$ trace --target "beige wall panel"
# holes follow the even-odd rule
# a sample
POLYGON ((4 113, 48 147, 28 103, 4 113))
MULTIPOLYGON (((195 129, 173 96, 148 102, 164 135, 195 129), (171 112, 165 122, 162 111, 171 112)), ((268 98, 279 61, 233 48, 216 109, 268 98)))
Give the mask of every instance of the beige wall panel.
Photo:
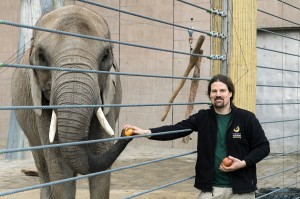
MULTIPOLYGON (((7 63, 15 63, 17 55, 18 35, 19 30, 18 28, 4 25, 0 25, 0 43, 2 48, 0 50, 0 62, 7 63)), ((0 67, 0 106, 11 106, 10 81, 11 77, 14 70, 13 68, 8 68, 0 67)), ((19 22, 19 0, 13 1, 5 1, 1 2, 1 6, 0 19, 15 22, 19 22)), ((0 119, 1 123, 0 128, 0 149, 6 147, 7 138, 7 134, 9 123, 10 111, 0 111, 0 119)))
POLYGON ((280 17, 281 18, 274 18, 275 17, 258 11, 257 14, 257 27, 260 28, 271 28, 290 27, 299 27, 299 23, 300 13, 298 9, 297 8, 300 8, 300 1, 298 0, 287 0, 283 1, 286 3, 283 3, 277 0, 258 0, 257 3, 257 9, 260 10, 264 11, 273 15, 280 17), (281 19, 279 19, 282 18, 291 21, 297 23, 295 24, 291 23, 281 19), (294 5, 292 6, 298 7, 294 8, 286 4, 294 5), (269 8, 272 7, 271 9, 269 8))
MULTIPOLYGON (((124 42, 128 42, 160 48, 186 52, 190 52, 189 38, 187 30, 139 18, 128 15, 121 14, 120 27, 120 40, 124 42)), ((189 56, 180 54, 156 51, 122 45, 120 47, 120 66, 122 72, 129 72, 160 75, 177 76, 181 76, 186 68, 189 61, 189 56)), ((167 6, 162 6, 160 1, 122 1, 120 9, 140 14, 142 13, 146 16, 172 23, 174 18, 175 23, 187 27, 192 26, 196 29, 210 31, 210 15, 203 11, 185 4, 174 1, 175 6, 173 12, 173 1, 162 1, 167 6)), ((177 86, 178 80, 157 78, 122 76, 123 91, 123 104, 142 104, 167 103, 173 91, 177 86)), ((169 124, 177 122, 185 118, 186 106, 176 106, 172 108, 164 122, 161 122, 160 119, 164 111, 164 107, 147 107, 122 108, 120 116, 119 125, 120 129, 125 124, 130 123, 141 127, 146 128, 169 124)), ((132 144, 145 144, 156 147, 195 148, 196 144, 195 133, 192 140, 189 144, 183 144, 180 139, 175 141, 163 142, 148 141, 147 139, 135 139, 132 144)), ((189 93, 190 81, 186 81, 185 85, 174 102, 181 103, 187 102, 189 93)), ((202 102, 207 100, 206 92, 207 82, 201 80, 196 100, 202 102)), ((210 61, 204 58, 201 67, 201 76, 210 77, 210 61)), ((210 39, 207 35, 203 47, 205 54, 210 54, 210 39)), ((201 33, 193 32, 194 42, 193 47, 201 33)), ((196 4, 203 7, 209 8, 209 4, 196 4)), ((195 112, 202 106, 195 106, 194 111, 195 112)))

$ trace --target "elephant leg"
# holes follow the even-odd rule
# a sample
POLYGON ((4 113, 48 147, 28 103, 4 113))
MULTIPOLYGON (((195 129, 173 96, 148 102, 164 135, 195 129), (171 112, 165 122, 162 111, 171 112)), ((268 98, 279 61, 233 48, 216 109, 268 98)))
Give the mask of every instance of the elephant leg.
MULTIPOLYGON (((40 184, 46 183, 50 181, 47 167, 46 162, 43 156, 40 152, 36 151, 32 151, 33 159, 34 157, 36 167, 39 175, 39 178, 40 184)), ((40 191, 40 198, 43 199, 48 199, 51 194, 51 188, 49 187, 42 187, 40 191)))
POLYGON ((110 174, 104 174, 102 175, 101 175, 89 178, 90 198, 93 199, 109 199, 110 183, 110 174))
MULTIPOLYGON (((54 199, 62 199, 60 198, 67 199, 75 199, 76 191, 76 181, 71 181, 73 182, 68 182, 61 184, 51 186, 51 198, 54 199)), ((62 179, 58 179, 56 180, 60 180, 62 179)), ((71 176, 69 177, 74 177, 72 176, 71 176)), ((67 177, 65 178, 70 178, 68 177, 67 177)), ((57 181, 55 180, 54 180, 52 181, 57 181)))
MULTIPOLYGON (((48 169, 50 180, 51 182, 65 179, 70 178, 76 176, 76 174, 67 166, 62 158, 59 154, 59 149, 47 149, 45 150, 45 154, 47 161, 48 169)), ((49 198, 56 199, 74 199, 76 194, 76 181, 70 181, 72 182, 68 182, 51 186, 51 197, 49 198)))
MULTIPOLYGON (((93 177, 91 177, 87 180, 89 181, 90 197, 92 199, 109 199, 110 183, 110 173, 106 174, 100 175, 93 177)), ((97 133, 101 131, 102 127, 99 126, 99 124, 98 120, 94 117, 91 124, 90 129, 90 140, 96 140, 109 138, 109 136, 102 131, 102 133, 97 133)), ((96 144, 93 144, 88 146, 91 153, 95 154, 93 155, 98 155, 106 151, 111 147, 112 143, 100 143, 96 144)), ((114 128, 114 126, 111 127, 114 128)))

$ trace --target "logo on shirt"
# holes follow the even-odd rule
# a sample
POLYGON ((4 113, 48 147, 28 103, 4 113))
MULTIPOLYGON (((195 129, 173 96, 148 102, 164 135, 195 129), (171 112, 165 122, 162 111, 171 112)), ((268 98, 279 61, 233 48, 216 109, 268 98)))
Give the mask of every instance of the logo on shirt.
POLYGON ((236 138, 240 139, 241 137, 240 128, 241 127, 237 126, 233 129, 233 138, 236 138))
POLYGON ((240 127, 238 126, 236 127, 235 127, 233 131, 236 133, 238 133, 240 131, 240 127))

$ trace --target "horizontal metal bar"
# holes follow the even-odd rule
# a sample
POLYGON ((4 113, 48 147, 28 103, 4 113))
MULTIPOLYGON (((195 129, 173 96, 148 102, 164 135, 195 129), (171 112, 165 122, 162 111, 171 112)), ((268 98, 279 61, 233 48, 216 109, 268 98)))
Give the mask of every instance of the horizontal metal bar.
POLYGON ((157 190, 165 188, 173 185, 178 184, 185 181, 195 178, 195 176, 191 176, 191 177, 186 178, 172 182, 173 183, 170 183, 160 186, 150 189, 147 190, 133 195, 126 197, 122 198, 124 199, 128 199, 137 197, 145 194, 150 192, 157 191, 157 190))
POLYGON ((37 185, 26 187, 5 192, 1 192, 0 195, 0 196, 4 196, 27 191, 40 188, 46 187, 54 185, 62 184, 68 182, 79 180, 83 179, 100 175, 108 173, 110 173, 127 169, 145 165, 158 162, 167 160, 171 159, 188 155, 196 153, 196 151, 191 151, 193 152, 189 152, 165 158, 155 159, 157 160, 148 161, 128 166, 121 167, 114 169, 107 170, 99 172, 82 175, 75 177, 55 181, 37 185))
POLYGON ((107 71, 91 70, 87 70, 72 68, 66 68, 50 67, 44 66, 30 65, 16 64, 4 63, 0 63, 0 69, 1 67, 20 68, 35 69, 48 70, 67 71, 74 72, 91 73, 104 74, 123 75, 130 76, 149 77, 165 78, 176 79, 180 79, 199 80, 205 80, 209 81, 211 79, 209 78, 196 78, 190 77, 170 76, 155 75, 143 74, 135 73, 115 72, 107 71))
POLYGON ((157 19, 134 13, 126 11, 111 7, 103 5, 103 4, 93 2, 85 0, 76 0, 85 3, 87 3, 96 6, 108 9, 122 13, 138 17, 149 20, 161 23, 168 25, 169 25, 181 28, 188 30, 193 30, 191 31, 199 32, 205 34, 209 36, 215 37, 223 39, 224 36, 226 38, 224 34, 218 33, 216 35, 211 32, 208 32, 199 30, 192 28, 179 25, 177 25, 173 23, 168 22, 157 19))
POLYGON ((0 24, 18 27, 31 29, 48 32, 58 34, 66 35, 71 36, 88 39, 105 42, 114 43, 130 46, 134 47, 138 47, 148 49, 166 52, 176 53, 179 54, 190 55, 198 57, 204 57, 208 59, 215 60, 222 60, 226 59, 225 56, 221 55, 204 55, 192 53, 189 53, 181 51, 177 51, 166 49, 159 48, 136 44, 114 40, 103 38, 86 35, 78 34, 64 31, 47 29, 48 28, 43 28, 35 26, 31 26, 18 23, 11 22, 3 20, 0 20, 0 24))
POLYGON ((288 3, 281 0, 277 0, 289 6, 297 9, 300 10, 300 8, 297 7, 293 5, 288 3))
POLYGON ((256 103, 256 105, 295 105, 300 104, 299 102, 284 103, 283 102, 281 103, 277 102, 279 103, 274 103, 270 102, 272 103, 256 103))
POLYGON ((59 105, 40 106, 0 106, 0 110, 16 110, 35 109, 54 109, 73 108, 91 108, 110 107, 139 107, 158 106, 164 106, 191 105, 209 105, 212 103, 210 102, 197 102, 193 103, 165 103, 157 104, 159 103, 151 104, 109 104, 89 105, 65 105, 57 106, 59 105))
POLYGON ((262 180, 262 179, 274 176, 280 174, 293 170, 299 168, 300 166, 299 165, 288 169, 286 169, 282 171, 278 172, 263 176, 258 178, 257 180, 262 180))
POLYGON ((288 55, 293 56, 300 57, 300 55, 295 54, 287 53, 284 52, 271 49, 264 48, 260 47, 255 47, 258 49, 269 51, 279 53, 288 55))
POLYGON ((275 158, 284 156, 294 154, 294 153, 298 153, 300 150, 298 150, 294 151, 285 153, 281 153, 277 155, 271 156, 266 157, 264 160, 274 159, 275 158))
POLYGON ((276 123, 285 122, 299 121, 300 119, 293 119, 289 120, 284 120, 270 121, 260 122, 260 124, 276 123))
POLYGON ((204 10, 209 13, 212 14, 214 14, 222 17, 226 17, 226 13, 224 11, 220 11, 216 9, 207 9, 196 5, 188 2, 186 1, 180 0, 176 0, 178 1, 189 5, 200 9, 204 10))
POLYGON ((268 85, 258 84, 255 86, 262 87, 272 87, 287 88, 300 88, 300 87, 296 86, 290 86, 276 85, 268 85))
POLYGON ((294 137, 299 137, 300 135, 300 134, 296 134, 296 135, 285 136, 276 138, 269 139, 267 140, 272 141, 282 139, 294 137))
POLYGON ((103 139, 91 140, 75 142, 66 143, 56 144, 52 144, 39 146, 35 146, 22 148, 10 149, 0 150, 0 154, 2 154, 18 152, 28 151, 45 149, 61 147, 65 147, 79 145, 93 144, 97 143, 114 141, 119 140, 131 139, 144 137, 155 136, 163 135, 180 133, 185 132, 191 131, 191 129, 182 129, 184 130, 169 131, 151 134, 137 135, 121 137, 113 138, 107 138, 103 139))
POLYGON ((285 21, 288 22, 289 22, 296 25, 300 26, 300 24, 286 19, 281 17, 279 17, 276 15, 263 11, 259 9, 257 9, 258 11, 263 13, 274 17, 285 21))
POLYGON ((257 66, 257 68, 260 68, 274 70, 278 70, 286 72, 293 72, 300 73, 300 71, 286 69, 278 68, 269 67, 261 66, 257 66))
POLYGON ((261 28, 256 29, 258 30, 270 33, 276 35, 281 36, 285 38, 292 39, 293 40, 300 41, 300 40, 295 38, 289 37, 285 35, 281 34, 271 31, 261 28))

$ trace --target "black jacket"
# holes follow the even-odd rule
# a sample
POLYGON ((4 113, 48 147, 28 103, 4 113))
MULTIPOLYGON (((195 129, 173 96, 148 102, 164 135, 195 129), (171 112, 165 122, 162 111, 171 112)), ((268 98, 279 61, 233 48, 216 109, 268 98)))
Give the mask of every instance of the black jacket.
MULTIPOLYGON (((232 119, 230 120, 226 135, 227 154, 246 162, 246 167, 232 172, 230 172, 233 193, 246 193, 255 191, 257 189, 256 164, 257 163, 268 155, 270 151, 269 143, 261 126, 258 120, 253 113, 236 107, 231 104, 232 119)), ((214 160, 217 135, 217 123, 216 114, 212 106, 210 109, 202 110, 186 119, 174 125, 164 126, 150 129, 152 133, 187 129, 191 129, 191 131, 186 132, 155 136, 151 136, 150 139, 157 140, 171 140, 189 135, 194 131, 198 131, 197 160, 195 170, 196 170, 195 187, 203 191, 212 191, 214 171, 214 160)))

